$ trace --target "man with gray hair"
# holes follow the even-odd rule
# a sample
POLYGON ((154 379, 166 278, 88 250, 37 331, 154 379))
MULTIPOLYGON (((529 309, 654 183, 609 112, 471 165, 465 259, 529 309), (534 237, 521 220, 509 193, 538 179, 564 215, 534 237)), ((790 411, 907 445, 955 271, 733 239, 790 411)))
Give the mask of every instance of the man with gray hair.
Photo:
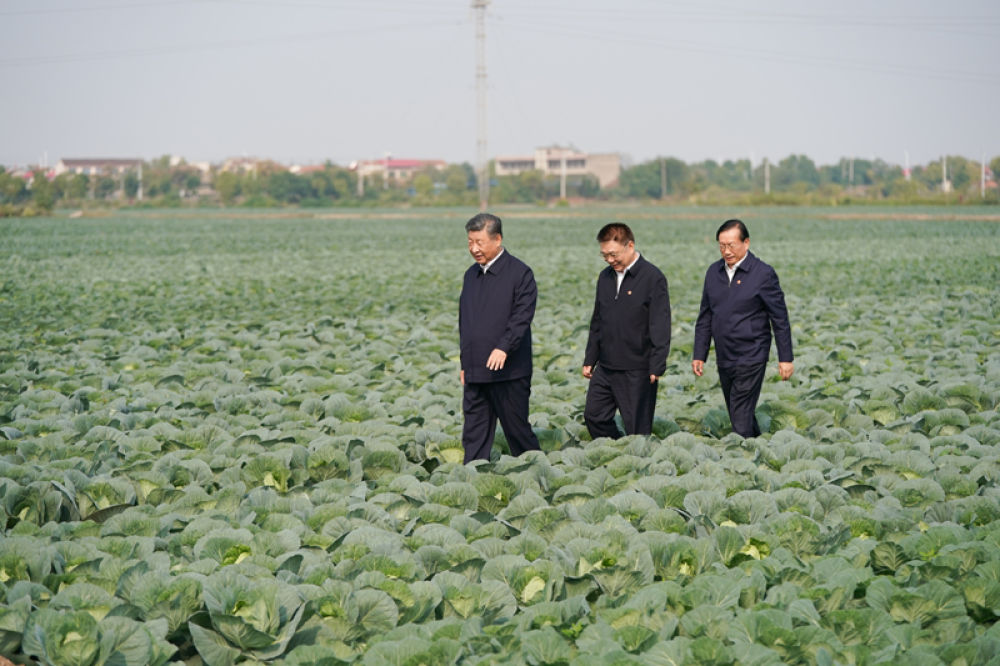
POLYGON ((475 460, 489 460, 498 418, 508 443, 511 455, 518 456, 528 450, 539 450, 538 440, 527 420, 532 370, 531 324, 536 306, 537 290, 532 270, 502 247, 502 224, 499 217, 481 212, 466 223, 469 251, 475 262, 465 273, 459 305, 459 327, 464 421, 462 438, 465 464, 475 460))
POLYGON ((778 354, 778 374, 781 380, 788 380, 794 372, 791 329, 784 294, 774 269, 749 252, 750 242, 749 233, 745 223, 738 219, 724 221, 716 233, 721 259, 710 265, 705 276, 701 305, 695 328, 692 369, 695 376, 702 377, 710 346, 714 340, 718 373, 733 431, 746 439, 762 435, 755 413, 769 357, 773 330, 778 354))

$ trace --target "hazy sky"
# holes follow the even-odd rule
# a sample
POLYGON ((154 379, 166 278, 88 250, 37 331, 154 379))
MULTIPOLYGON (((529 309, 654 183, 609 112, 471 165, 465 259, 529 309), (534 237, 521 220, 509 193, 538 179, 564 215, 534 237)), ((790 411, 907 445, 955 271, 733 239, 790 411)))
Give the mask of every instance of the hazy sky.
MULTIPOLYGON (((834 3, 809 0, 491 0, 486 21, 489 155, 522 155, 548 144, 572 145, 587 152, 621 152, 636 163, 662 155, 691 161, 807 155, 822 165, 850 156, 924 164, 948 153, 977 160, 1000 156, 1000 12, 998 0, 847 0, 834 3)), ((157 157, 169 153, 193 161, 220 161, 230 156, 251 155, 293 164, 392 157, 476 161, 475 19, 470 0, 0 0, 0 165, 53 164, 62 157, 157 157)))

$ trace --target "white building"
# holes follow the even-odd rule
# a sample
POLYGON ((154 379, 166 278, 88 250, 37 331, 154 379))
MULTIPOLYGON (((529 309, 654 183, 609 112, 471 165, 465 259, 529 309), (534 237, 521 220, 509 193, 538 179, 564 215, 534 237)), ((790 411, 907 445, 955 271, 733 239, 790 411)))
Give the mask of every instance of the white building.
POLYGON ((615 153, 599 154, 588 154, 569 147, 552 146, 536 149, 533 156, 500 156, 495 158, 495 172, 497 176, 516 175, 524 171, 537 170, 548 176, 560 176, 565 172, 566 176, 592 175, 597 178, 601 188, 617 184, 621 170, 621 156, 615 153))
POLYGON ((132 158, 61 158, 55 167, 53 175, 57 176, 66 173, 93 175, 111 175, 122 174, 132 169, 140 168, 142 159, 132 158))
POLYGON ((415 174, 429 168, 440 172, 447 167, 447 163, 442 160, 396 159, 388 157, 384 159, 366 160, 353 162, 349 165, 350 169, 356 171, 360 177, 365 178, 378 174, 390 181, 401 183, 410 181, 415 174))

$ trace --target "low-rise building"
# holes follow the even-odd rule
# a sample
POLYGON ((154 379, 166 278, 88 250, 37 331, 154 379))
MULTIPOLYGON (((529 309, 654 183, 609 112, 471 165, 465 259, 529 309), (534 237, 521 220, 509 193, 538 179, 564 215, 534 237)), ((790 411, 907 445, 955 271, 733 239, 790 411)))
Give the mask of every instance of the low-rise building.
POLYGON ((591 175, 598 179, 601 189, 617 184, 622 167, 620 155, 615 153, 595 154, 584 153, 573 148, 550 146, 536 149, 533 156, 499 156, 494 159, 495 175, 500 176, 516 175, 529 170, 537 170, 548 176, 559 176, 564 173, 568 176, 591 175))
POLYGON ((396 182, 400 183, 409 182, 415 174, 429 168, 438 171, 442 171, 448 166, 444 160, 398 159, 388 157, 384 159, 355 161, 348 165, 350 169, 357 172, 360 177, 367 177, 378 174, 390 182, 396 182))
POLYGON ((53 170, 55 176, 65 173, 92 175, 110 175, 121 174, 141 166, 143 160, 136 158, 61 158, 53 170))

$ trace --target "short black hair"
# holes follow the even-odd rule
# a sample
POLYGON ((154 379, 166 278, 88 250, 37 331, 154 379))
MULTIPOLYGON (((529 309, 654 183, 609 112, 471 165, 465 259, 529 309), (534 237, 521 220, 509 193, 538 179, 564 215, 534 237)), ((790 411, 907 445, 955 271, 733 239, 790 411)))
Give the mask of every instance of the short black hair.
POLYGON ((716 241, 722 233, 733 228, 739 228, 740 232, 740 240, 743 241, 749 239, 749 233, 745 224, 740 219, 729 219, 722 224, 717 231, 716 236, 716 241))
POLYGON ((602 227, 597 236, 597 241, 600 243, 611 241, 616 241, 624 245, 635 240, 633 232, 626 224, 619 222, 612 222, 602 227))
POLYGON ((494 215, 487 213, 479 213, 468 220, 465 226, 467 232, 486 230, 491 237, 502 236, 502 223, 500 218, 494 215))

